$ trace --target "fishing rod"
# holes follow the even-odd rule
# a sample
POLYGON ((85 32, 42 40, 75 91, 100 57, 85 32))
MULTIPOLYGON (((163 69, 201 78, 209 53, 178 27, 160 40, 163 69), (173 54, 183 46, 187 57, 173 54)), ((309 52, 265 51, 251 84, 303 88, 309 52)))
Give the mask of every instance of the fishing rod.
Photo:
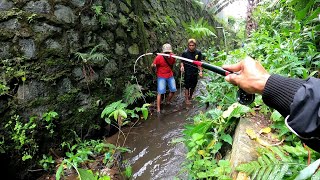
MULTIPOLYGON (((189 62, 197 66, 198 67, 202 67, 218 74, 223 75, 221 76, 226 76, 230 74, 238 74, 239 76, 239 73, 233 72, 228 71, 220 67, 212 65, 211 64, 199 61, 197 61, 182 57, 170 54, 158 53, 154 53, 152 54, 164 56, 171 57, 185 61, 189 62)), ((254 100, 255 98, 255 94, 250 94, 244 91, 243 89, 239 88, 239 89, 237 92, 237 99, 240 104, 247 105, 251 104, 254 100)))

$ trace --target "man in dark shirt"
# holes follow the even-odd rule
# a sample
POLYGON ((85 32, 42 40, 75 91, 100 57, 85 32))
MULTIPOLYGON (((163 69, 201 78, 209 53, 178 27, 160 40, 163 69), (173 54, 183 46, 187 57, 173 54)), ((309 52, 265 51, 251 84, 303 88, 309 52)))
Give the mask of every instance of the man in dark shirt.
MULTIPOLYGON (((191 104, 191 99, 196 86, 198 81, 198 74, 201 78, 202 76, 202 67, 198 67, 189 62, 183 61, 182 61, 180 65, 181 72, 184 72, 184 78, 185 96, 185 100, 186 104, 191 104)), ((200 50, 196 49, 196 40, 194 39, 189 39, 188 42, 188 48, 182 53, 182 57, 187 58, 192 60, 201 61, 203 57, 202 58, 202 54, 200 50)))

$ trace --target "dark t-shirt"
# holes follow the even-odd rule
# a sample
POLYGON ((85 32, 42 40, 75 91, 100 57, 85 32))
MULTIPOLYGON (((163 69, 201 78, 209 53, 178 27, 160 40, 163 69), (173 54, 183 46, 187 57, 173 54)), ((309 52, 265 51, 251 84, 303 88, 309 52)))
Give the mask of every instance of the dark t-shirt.
MULTIPOLYGON (((203 57, 201 51, 200 51, 196 49, 194 52, 190 52, 189 50, 185 50, 182 54, 182 57, 187 58, 192 60, 201 61, 203 57)), ((186 74, 196 74, 198 73, 198 69, 197 66, 189 62, 183 61, 182 61, 184 65, 184 69, 186 74)))

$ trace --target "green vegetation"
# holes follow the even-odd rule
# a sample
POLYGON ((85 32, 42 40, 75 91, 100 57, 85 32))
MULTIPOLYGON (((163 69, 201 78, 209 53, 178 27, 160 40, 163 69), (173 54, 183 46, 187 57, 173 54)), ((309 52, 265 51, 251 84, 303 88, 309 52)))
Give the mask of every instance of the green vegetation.
POLYGON ((8 136, 8 140, 2 143, 0 148, 3 153, 12 151, 16 152, 16 155, 20 156, 24 162, 25 160, 31 159, 38 153, 39 149, 39 145, 36 138, 37 134, 37 129, 44 127, 52 134, 54 133, 54 129, 55 125, 53 124, 53 120, 57 118, 58 114, 53 111, 44 114, 42 118, 35 116, 31 117, 25 122, 23 118, 18 115, 13 115, 8 122, 4 127, 8 136))
MULTIPOLYGON (((241 164, 235 169, 242 172, 246 172, 249 176, 250 175, 252 179, 271 179, 280 180, 288 178, 295 178, 300 174, 303 169, 307 167, 305 161, 308 157, 308 151, 300 145, 302 144, 297 142, 297 146, 290 146, 286 145, 282 146, 258 149, 259 154, 259 158, 255 161, 245 164, 241 164)), ((313 152, 312 159, 317 158, 313 152)), ((319 173, 313 176, 315 177, 319 177, 319 173)))
MULTIPOLYGON (((208 49, 205 53, 209 62, 219 66, 234 63, 248 55, 261 62, 266 69, 271 73, 275 73, 291 77, 307 78, 316 75, 319 71, 320 64, 319 41, 320 30, 318 24, 319 20, 317 16, 320 10, 318 1, 312 0, 306 2, 294 0, 290 1, 280 0, 262 4, 256 9, 254 17, 258 23, 258 29, 246 40, 243 48, 228 51, 224 50, 215 52, 215 48, 208 49)), ((231 179, 229 168, 224 158, 225 150, 232 142, 231 133, 233 132, 237 119, 251 111, 249 109, 238 111, 229 111, 233 107, 232 103, 236 101, 236 88, 224 81, 223 78, 208 71, 207 75, 211 77, 211 82, 202 82, 205 87, 203 94, 198 99, 200 103, 205 104, 205 103, 216 104, 216 109, 209 110, 205 113, 197 115, 193 118, 194 124, 186 126, 183 140, 188 148, 186 167, 189 171, 189 176, 193 179, 205 178, 210 179, 231 179), (224 171, 216 170, 221 160, 224 165, 224 171)), ((236 171, 246 172, 253 179, 293 179, 298 176, 301 179, 315 178, 319 177, 319 173, 313 174, 315 171, 314 166, 307 166, 308 159, 316 163, 320 157, 319 153, 311 151, 311 156, 308 152, 302 145, 299 139, 285 126, 283 117, 276 111, 263 104, 261 96, 257 96, 256 101, 249 107, 260 107, 258 113, 264 114, 265 117, 272 120, 272 132, 277 135, 277 139, 284 139, 283 145, 274 147, 262 148, 258 150, 259 158, 255 161, 238 166, 236 171)), ((233 40, 227 38, 227 45, 233 40)), ((245 31, 241 30, 239 32, 243 33, 245 31)), ((243 40, 239 39, 241 44, 243 40)))
POLYGON ((77 172, 79 179, 103 179, 110 178, 109 176, 98 174, 93 173, 91 170, 87 170, 79 167, 83 166, 85 167, 87 162, 88 163, 93 160, 97 160, 97 159, 100 155, 104 155, 103 160, 104 165, 109 168, 118 160, 112 155, 117 151, 125 152, 130 150, 123 148, 118 148, 114 145, 102 142, 98 140, 92 140, 88 141, 81 142, 80 140, 77 144, 73 145, 67 143, 63 143, 62 146, 67 146, 69 150, 66 154, 67 157, 63 159, 58 168, 56 172, 56 179, 59 180, 64 174, 64 168, 66 165, 67 169, 73 168, 77 172))
MULTIPOLYGON (((56 17, 50 17, 55 13, 32 13, 21 9, 29 3, 21 1, 13 3, 14 9, 0 12, 1 25, 10 27, 1 29, 0 39, 4 46, 1 56, 9 55, 8 59, 0 59, 0 100, 2 120, 0 139, 0 153, 5 153, 18 160, 16 164, 26 164, 30 170, 35 167, 28 164, 33 160, 42 158, 39 163, 45 171, 56 174, 56 179, 62 179, 68 172, 75 172, 80 179, 111 179, 108 175, 99 172, 89 166, 94 161, 99 161, 106 168, 116 165, 120 171, 117 154, 130 151, 117 142, 115 146, 99 140, 86 140, 79 132, 105 128, 100 124, 91 123, 95 115, 99 115, 107 124, 119 130, 118 137, 123 136, 125 140, 129 136, 121 130, 125 126, 132 129, 142 119, 146 120, 149 115, 148 104, 139 104, 140 98, 156 96, 151 90, 142 95, 141 88, 135 84, 127 83, 122 94, 117 92, 116 96, 121 98, 115 100, 111 92, 99 89, 118 89, 113 86, 119 82, 127 82, 128 76, 115 83, 116 73, 112 76, 99 78, 100 88, 89 86, 98 75, 94 70, 102 74, 109 57, 116 56, 105 52, 114 52, 118 48, 124 51, 124 59, 114 59, 117 67, 126 63, 126 68, 130 68, 133 53, 127 56, 128 43, 134 42, 139 52, 147 52, 155 48, 150 46, 150 41, 158 41, 154 45, 169 41, 179 47, 189 36, 201 41, 211 41, 214 46, 205 51, 208 62, 219 66, 236 62, 248 54, 259 61, 272 73, 276 73, 291 77, 307 78, 319 74, 320 60, 320 51, 319 0, 276 0, 271 3, 261 3, 254 14, 259 28, 249 37, 245 37, 245 27, 234 33, 231 28, 236 22, 231 17, 228 23, 218 22, 225 38, 216 39, 221 34, 217 27, 213 27, 203 18, 192 19, 190 23, 183 23, 185 32, 181 32, 179 13, 170 15, 170 10, 163 8, 165 4, 173 4, 174 1, 148 1, 142 3, 138 0, 127 1, 113 2, 111 8, 105 6, 109 1, 94 2, 84 1, 83 6, 72 5, 66 1, 59 2, 61 6, 70 6, 75 15, 75 23, 65 24, 56 17), (40 96, 19 107, 21 99, 17 98, 22 87, 22 96, 24 101, 25 83, 44 82, 45 86, 57 92, 48 92, 48 96, 39 91, 40 96), (61 79, 67 76, 69 81, 66 85, 76 85, 83 76, 87 84, 89 93, 85 90, 73 87, 66 93, 57 90, 61 79), (94 16, 94 20, 89 28, 82 26, 81 17, 94 16), (57 143, 62 152, 57 155, 52 147, 42 147, 47 142, 57 143), (21 57, 24 50, 29 53, 34 53, 35 57, 29 59, 21 57), (97 41, 108 45, 101 52, 100 45, 94 46, 97 41), (75 52, 76 61, 69 61, 68 54, 75 52), (148 8, 159 9, 160 14, 151 14, 148 8), (118 28, 125 33, 125 37, 120 37, 116 32, 118 28), (31 44, 19 43, 20 39, 30 39, 31 44), (82 74, 71 70, 82 65, 82 74), (244 48, 230 50, 243 43, 244 48), (67 142, 65 138, 70 134, 74 138, 67 142), (95 88, 95 93, 90 93, 89 87, 95 88), (96 95, 96 97, 86 97, 87 93, 96 95), (100 28, 90 28, 95 26, 96 19, 100 28), (88 129, 82 127, 90 122, 88 129), (68 129, 71 123, 75 129, 68 129), (73 104, 77 107, 65 108, 73 104), (93 33, 90 29, 99 29, 93 33), (68 130, 59 132, 59 128, 68 130), (79 78, 69 78, 75 75, 79 78)), ((258 149, 259 157, 256 161, 241 165, 236 169, 258 179, 269 176, 271 180, 276 172, 279 179, 288 179, 295 177, 318 178, 319 172, 313 175, 314 169, 306 166, 308 157, 314 163, 320 156, 314 151, 309 155, 296 136, 289 131, 280 114, 264 105, 259 95, 256 100, 249 108, 236 103, 236 88, 214 73, 208 72, 207 75, 211 77, 211 82, 202 82, 205 88, 197 100, 203 104, 214 104, 216 108, 200 113, 193 118, 193 124, 187 125, 182 140, 188 148, 186 167, 191 179, 230 179, 231 168, 228 159, 224 159, 226 151, 233 143, 232 135, 239 118, 252 112, 252 107, 259 107, 259 113, 272 120, 271 129, 278 139, 284 139, 284 145, 270 148, 258 149)), ((180 5, 199 10, 195 17, 202 16, 201 1, 192 0, 180 5)), ((122 173, 129 179, 132 175, 132 168, 128 165, 122 173)), ((48 1, 51 7, 56 7, 49 12, 61 10, 54 1, 48 1)), ((150 58, 148 62, 140 64, 149 67, 150 58)))
POLYGON ((112 17, 114 16, 111 13, 105 12, 104 13, 103 6, 98 5, 94 5, 90 8, 94 11, 95 15, 95 16, 98 20, 100 24, 101 28, 103 28, 107 23, 111 16, 112 17))
POLYGON ((192 179, 207 178, 211 178, 226 179, 231 171, 230 165, 228 161, 217 158, 226 154, 221 154, 221 150, 222 146, 232 145, 232 139, 231 134, 237 122, 237 118, 246 113, 250 111, 250 108, 236 103, 231 106, 226 111, 222 111, 218 109, 213 109, 195 116, 193 119, 195 124, 191 125, 187 125, 185 130, 183 131, 184 137, 182 140, 186 145, 188 149, 187 157, 187 163, 186 167, 189 173, 189 175, 192 179))
POLYGON ((123 94, 123 98, 124 102, 126 102, 128 104, 132 104, 134 103, 139 99, 143 98, 143 93, 142 95, 141 88, 136 84, 132 84, 128 83, 126 86, 126 87, 123 94))
POLYGON ((190 23, 183 23, 183 25, 186 31, 190 38, 191 37, 199 40, 208 37, 217 37, 215 33, 215 31, 213 27, 209 25, 207 21, 202 18, 200 18, 197 22, 193 20, 192 18, 190 23))

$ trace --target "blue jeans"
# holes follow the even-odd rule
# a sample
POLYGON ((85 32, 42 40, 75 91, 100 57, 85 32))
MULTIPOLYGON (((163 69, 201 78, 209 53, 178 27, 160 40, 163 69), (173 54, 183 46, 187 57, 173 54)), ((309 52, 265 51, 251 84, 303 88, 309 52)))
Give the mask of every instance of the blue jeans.
POLYGON ((157 80, 157 90, 158 94, 165 94, 166 92, 166 85, 168 82, 168 85, 170 92, 175 92, 177 91, 176 86, 175 80, 173 76, 169 78, 164 78, 158 77, 157 80))

